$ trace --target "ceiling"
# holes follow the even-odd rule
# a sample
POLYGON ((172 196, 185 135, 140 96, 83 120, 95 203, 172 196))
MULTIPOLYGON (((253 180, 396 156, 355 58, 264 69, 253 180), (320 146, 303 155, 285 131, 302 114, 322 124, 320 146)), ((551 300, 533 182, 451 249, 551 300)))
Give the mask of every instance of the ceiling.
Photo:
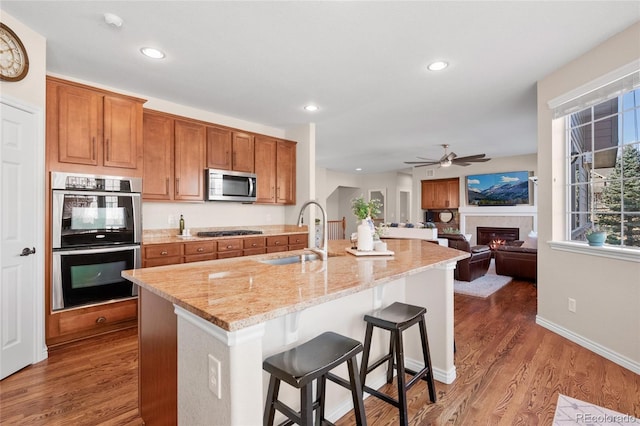
POLYGON ((328 169, 352 173, 358 166, 368 173, 405 169, 404 161, 415 160, 417 156, 439 159, 443 153, 440 144, 448 144, 459 157, 485 152, 490 158, 536 153, 536 82, 640 19, 640 1, 513 1, 509 2, 459 1, 366 2, 202 1, 1 1, 2 9, 47 38, 47 71, 274 127, 290 128, 311 122, 316 123, 317 164, 328 169), (167 53, 164 60, 149 60, 138 52, 142 46, 158 47, 167 53), (103 16, 108 11, 124 19, 121 29, 106 24, 103 16), (451 66, 437 73, 425 69, 434 60, 446 60, 451 66), (312 102, 321 108, 312 114, 302 108, 312 102))

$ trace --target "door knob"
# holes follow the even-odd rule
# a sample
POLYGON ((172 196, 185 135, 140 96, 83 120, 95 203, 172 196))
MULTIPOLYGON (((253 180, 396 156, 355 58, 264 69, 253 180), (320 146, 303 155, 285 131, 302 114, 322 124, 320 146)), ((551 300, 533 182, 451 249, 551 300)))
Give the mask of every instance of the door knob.
POLYGON ((20 255, 21 256, 28 256, 36 253, 36 251, 35 247, 31 249, 30 249, 27 247, 25 247, 22 251, 20 255))

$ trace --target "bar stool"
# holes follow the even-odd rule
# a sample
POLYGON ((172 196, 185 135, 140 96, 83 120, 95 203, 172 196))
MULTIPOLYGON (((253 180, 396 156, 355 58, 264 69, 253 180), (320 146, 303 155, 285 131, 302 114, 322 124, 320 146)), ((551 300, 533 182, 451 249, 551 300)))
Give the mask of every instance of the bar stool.
POLYGON ((263 369, 271 374, 270 378, 263 421, 263 426, 273 426, 275 409, 284 414, 289 420, 281 425, 290 425, 296 423, 302 426, 313 426, 313 412, 316 411, 316 425, 331 425, 324 417, 326 380, 328 379, 346 388, 351 390, 357 425, 366 426, 361 384, 356 356, 363 348, 360 342, 333 332, 326 332, 305 343, 284 352, 269 357, 263 361, 263 369), (301 411, 297 412, 278 400, 278 394, 281 380, 300 390, 301 406, 301 411), (329 372, 346 360, 350 381, 345 380, 329 372), (317 379, 316 401, 312 397, 312 383, 317 379))
POLYGON ((398 408, 400 417, 400 425, 408 425, 406 391, 414 385, 420 378, 427 382, 431 402, 436 402, 436 395, 424 316, 426 312, 426 308, 396 302, 385 308, 373 312, 363 317, 367 324, 360 376, 364 391, 398 408), (415 324, 419 325, 425 367, 417 372, 406 368, 404 362, 404 353, 402 332, 415 324), (387 378, 387 383, 392 383, 394 364, 397 370, 398 400, 394 399, 384 393, 365 385, 367 374, 388 361, 387 378), (372 334, 374 326, 390 331, 389 353, 371 365, 368 364, 371 345, 372 334), (414 376, 407 382, 404 373, 409 373, 414 376))

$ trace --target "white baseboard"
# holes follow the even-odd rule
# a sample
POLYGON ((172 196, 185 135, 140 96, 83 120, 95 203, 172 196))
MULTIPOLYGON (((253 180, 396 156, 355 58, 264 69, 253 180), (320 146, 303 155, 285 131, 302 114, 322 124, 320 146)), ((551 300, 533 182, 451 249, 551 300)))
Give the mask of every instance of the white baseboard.
POLYGON ((640 362, 632 360, 608 348, 590 340, 565 328, 545 319, 537 315, 536 318, 536 324, 548 329, 559 335, 621 366, 637 374, 640 374, 640 362))

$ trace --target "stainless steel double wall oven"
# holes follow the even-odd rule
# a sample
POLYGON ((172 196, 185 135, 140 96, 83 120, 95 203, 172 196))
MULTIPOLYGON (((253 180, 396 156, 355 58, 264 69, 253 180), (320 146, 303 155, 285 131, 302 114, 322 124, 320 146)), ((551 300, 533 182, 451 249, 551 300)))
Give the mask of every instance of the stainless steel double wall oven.
POLYGON ((52 190, 52 245, 53 249, 52 270, 52 310, 58 310, 112 300, 137 296, 137 287, 120 276, 123 270, 139 268, 141 264, 141 254, 140 247, 142 234, 141 213, 141 196, 142 182, 141 178, 86 175, 52 172, 51 176, 52 190))

